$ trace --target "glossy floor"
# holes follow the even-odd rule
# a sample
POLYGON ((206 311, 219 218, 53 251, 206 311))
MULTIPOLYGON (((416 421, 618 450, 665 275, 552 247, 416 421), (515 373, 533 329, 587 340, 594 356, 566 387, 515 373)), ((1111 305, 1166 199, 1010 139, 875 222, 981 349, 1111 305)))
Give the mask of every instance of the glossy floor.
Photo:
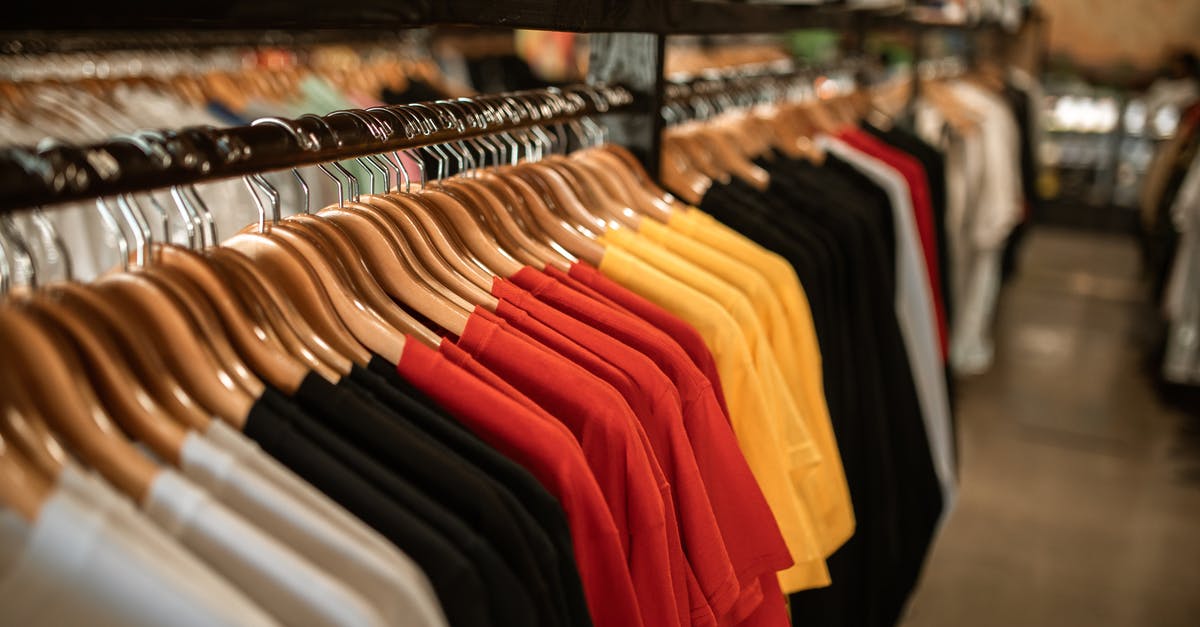
POLYGON ((1042 228, 1032 233, 1022 254, 1020 274, 1004 289, 996 323, 996 362, 988 373, 961 381, 957 404, 962 462, 960 500, 937 542, 903 624, 907 627, 1195 627, 1200 625, 1200 417, 1162 406, 1144 372, 1147 300, 1138 278, 1138 252, 1132 239, 1042 228))

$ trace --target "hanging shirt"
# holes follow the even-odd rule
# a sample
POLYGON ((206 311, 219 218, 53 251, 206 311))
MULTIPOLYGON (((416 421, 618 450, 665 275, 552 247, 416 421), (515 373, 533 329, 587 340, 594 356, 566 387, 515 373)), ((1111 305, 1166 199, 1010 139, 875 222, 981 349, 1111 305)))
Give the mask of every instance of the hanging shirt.
POLYGON ((291 425, 291 418, 301 414, 300 410, 280 393, 268 388, 251 409, 245 424, 245 433, 274 458, 412 557, 429 577, 451 626, 485 627, 492 625, 487 589, 475 565, 446 537, 340 461, 307 438, 291 425))
MULTIPOLYGON (((484 582, 493 624, 538 624, 538 615, 523 578, 506 562, 496 541, 489 541, 491 529, 476 528, 477 519, 466 520, 444 495, 421 489, 421 482, 414 476, 397 472, 389 464, 381 462, 335 430, 333 425, 351 429, 358 419, 365 419, 372 412, 362 399, 340 387, 335 387, 312 372, 292 396, 301 412, 290 414, 287 426, 331 455, 390 499, 437 530, 472 562, 484 582)), ((485 495, 452 469, 410 445, 404 451, 449 474, 446 483, 484 500, 485 495)), ((503 521, 506 514, 498 507, 488 513, 489 518, 503 521)), ((512 535, 503 534, 506 542, 516 542, 512 535)), ((497 524, 508 526, 506 521, 497 524)))
POLYGON ((279 620, 291 624, 331 625, 384 625, 384 620, 364 598, 218 502, 184 477, 169 469, 160 471, 142 505, 144 511, 164 529, 279 620))
POLYGON ((820 455, 813 443, 806 424, 784 379, 764 331, 749 302, 735 288, 700 268, 630 230, 621 228, 608 231, 601 237, 606 243, 631 254, 684 284, 697 290, 721 305, 737 324, 754 361, 754 365, 771 408, 771 414, 778 422, 780 431, 787 439, 787 445, 793 456, 792 464, 794 481, 802 484, 822 462, 820 455))
POLYGON ((791 591, 828 584, 828 578, 809 507, 794 489, 791 480, 791 470, 796 461, 804 462, 812 459, 812 451, 787 450, 776 420, 770 419, 772 408, 758 375, 741 329, 719 303, 619 249, 608 247, 599 270, 627 288, 671 311, 694 326, 709 346, 720 370, 720 378, 727 394, 733 429, 755 476, 772 508, 796 565, 780 575, 784 591, 791 591))
MULTIPOLYGON (((235 458, 240 464, 312 514, 317 516, 341 538, 357 547, 348 550, 348 554, 370 555, 363 563, 382 582, 391 582, 393 586, 385 588, 397 595, 390 603, 402 608, 407 619, 421 625, 445 625, 447 620, 428 577, 414 561, 386 539, 269 455, 250 439, 223 422, 214 420, 203 435, 206 440, 225 453, 235 458)), ((384 610, 385 618, 393 615, 384 610)), ((367 585, 368 590, 380 584, 367 585)))
POLYGON ((107 484, 83 477, 83 472, 69 464, 61 472, 59 482, 30 525, 8 510, 0 514, 0 563, 0 605, 5 623, 35 627, 55 625, 140 626, 175 625, 276 625, 275 619, 137 512, 114 503, 120 496, 104 494, 107 484))
MULTIPOLYGON (((497 599, 493 606, 511 622, 527 616, 534 610, 547 625, 558 623, 544 573, 534 557, 534 552, 508 507, 510 496, 493 486, 483 473, 432 437, 411 426, 348 379, 334 385, 314 373, 309 374, 293 395, 301 407, 310 410, 323 432, 306 431, 316 441, 335 441, 356 459, 346 461, 353 467, 367 457, 375 462, 366 472, 401 480, 422 492, 478 535, 517 577, 498 571, 491 587, 497 599)), ((301 429, 308 429, 308 422, 300 421, 301 429)))
MULTIPOLYGON (((476 314, 500 325, 505 331, 567 359, 582 367, 598 379, 612 386, 628 404, 635 417, 650 416, 651 399, 646 396, 632 378, 607 361, 570 338, 542 323, 507 301, 500 301, 496 316, 483 309, 476 314)), ((715 624, 715 618, 705 602, 683 550, 672 480, 655 454, 653 447, 645 430, 639 430, 644 450, 659 485, 665 520, 664 528, 671 567, 670 575, 678 617, 700 625, 715 624), (692 599, 698 599, 698 604, 693 608, 692 599), (689 620, 694 610, 697 616, 689 620)))
POLYGON ((991 325, 1000 289, 1004 243, 1014 228, 1023 218, 1024 204, 1021 180, 1019 127, 1011 108, 998 96, 967 82, 951 83, 955 97, 980 114, 980 131, 965 139, 967 155, 970 159, 968 174, 969 202, 948 224, 954 248, 958 255, 956 270, 959 274, 959 301, 956 307, 959 313, 952 336, 951 362, 957 372, 978 373, 987 369, 992 362, 994 350, 991 334, 991 325))
POLYGON ((787 262, 699 211, 674 213, 671 227, 645 220, 639 232, 742 290, 750 300, 769 334, 772 346, 791 389, 798 391, 796 397, 806 408, 807 424, 824 462, 817 480, 828 487, 829 501, 821 519, 823 549, 827 558, 854 533, 854 517, 844 471, 823 389, 820 352, 808 303, 794 271, 787 262), (769 270, 769 276, 758 268, 769 270))
POLYGON ((833 586, 790 595, 793 624, 894 625, 922 562, 941 506, 941 495, 895 309, 894 213, 886 193, 852 167, 829 153, 819 167, 803 160, 781 160, 762 165, 771 173, 771 186, 762 192, 736 180, 711 188, 701 203, 703 210, 785 259, 802 282, 819 336, 825 385, 857 522, 856 534, 827 561, 833 586), (785 185, 807 179, 807 185, 785 185))
POLYGON ((477 309, 472 315, 457 345, 509 382, 569 428, 579 442, 605 496, 617 527, 628 539, 626 554, 644 620, 647 624, 680 625, 677 605, 668 600, 676 598, 670 568, 671 561, 664 501, 669 487, 655 461, 648 455, 642 430, 628 405, 616 390, 586 371, 542 346, 508 332, 477 309))
POLYGON ((682 409, 678 392, 668 377, 645 355, 590 326, 541 302, 512 282, 496 280, 492 292, 503 299, 496 312, 519 329, 552 348, 553 334, 538 331, 556 329, 602 360, 620 369, 621 377, 604 377, 598 367, 595 371, 579 359, 574 360, 616 387, 624 380, 632 383, 632 388, 622 392, 634 409, 652 445, 652 451, 668 479, 674 498, 670 504, 682 537, 680 556, 685 546, 697 589, 691 593, 694 602, 687 609, 694 625, 709 619, 715 624, 715 617, 726 612, 737 595, 737 582, 683 424, 682 409))
POLYGON ((428 602, 419 598, 430 588, 425 576, 411 567, 398 569, 396 562, 388 553, 378 554, 371 547, 361 544, 300 501, 283 491, 195 432, 190 432, 185 440, 180 463, 181 472, 218 501, 338 580, 361 595, 391 624, 406 621, 422 625, 445 625, 445 619, 440 609, 430 615, 428 602))
POLYGON ((579 445, 562 425, 527 408, 519 401, 502 393, 415 340, 408 338, 397 369, 400 375, 446 409, 472 431, 503 454, 525 467, 558 499, 569 520, 575 553, 593 621, 598 626, 637 626, 643 624, 631 577, 625 562, 622 544, 602 493, 579 445))
POLYGON ((764 388, 774 393, 777 399, 775 412, 781 428, 793 450, 813 451, 813 460, 803 459, 793 461, 793 483, 803 492, 813 515, 826 557, 849 536, 845 529, 825 529, 824 521, 838 517, 836 512, 850 508, 840 460, 826 460, 820 453, 820 445, 815 442, 810 429, 830 429, 827 418, 823 418, 825 425, 818 425, 818 418, 799 411, 790 390, 804 391, 802 384, 790 385, 781 372, 765 333, 749 302, 735 287, 657 244, 622 228, 605 234, 627 250, 632 250, 640 257, 678 279, 693 286, 722 303, 738 322, 753 350, 758 371, 764 380, 764 388))
MULTIPOLYGON (((492 447, 469 431, 456 419, 426 395, 399 376, 395 365, 376 355, 368 362, 367 370, 394 391, 399 392, 405 400, 419 404, 426 412, 404 411, 404 418, 449 446, 471 461, 516 497, 532 522, 543 532, 551 545, 557 568, 560 587, 564 595, 569 624, 586 627, 592 624, 574 554, 570 531, 565 514, 560 504, 530 472, 492 447)), ((380 396, 386 402, 396 402, 396 395, 380 396)))
POLYGON ((708 379, 719 404, 727 417, 729 412, 716 362, 704 339, 691 324, 658 305, 604 276, 598 269, 582 263, 574 263, 569 270, 570 277, 587 286, 627 311, 645 320, 675 340, 688 354, 696 366, 708 379))
POLYGON ((590 623, 572 560, 563 560, 553 535, 563 530, 561 544, 566 547, 569 556, 570 539, 561 510, 551 496, 527 472, 486 445, 460 426, 452 426, 453 419, 443 413, 427 399, 419 400, 412 395, 424 396, 397 378, 394 367, 375 354, 371 360, 377 366, 364 368, 354 365, 343 383, 355 385, 362 393, 389 409, 395 419, 413 427, 453 452, 479 472, 480 478, 492 487, 503 508, 520 530, 530 557, 535 561, 556 621, 565 624, 590 623), (577 616, 570 606, 576 594, 582 610, 577 616), (375 371, 386 368, 398 386, 375 371), (562 570, 567 563, 570 573, 562 570), (540 522, 539 517, 550 519, 540 522))
POLYGON ((832 153, 848 161, 889 192, 895 218, 897 266, 897 316, 900 323, 912 369, 936 471, 941 485, 944 505, 943 515, 952 508, 956 489, 953 433, 950 424, 950 410, 944 375, 938 355, 936 322, 932 310, 928 274, 922 269, 909 196, 906 192, 903 178, 882 163, 832 137, 822 136, 817 141, 832 153))
POLYGON ((839 134, 839 138, 848 144, 888 164, 903 176, 910 196, 926 274, 931 293, 933 310, 936 317, 940 354, 944 363, 948 355, 948 342, 949 334, 946 321, 944 300, 941 288, 941 262, 939 258, 934 213, 928 185, 928 179, 922 166, 915 158, 858 129, 853 129, 839 134))
MULTIPOLYGON (((548 267, 544 274, 526 266, 511 278, 534 297, 645 354, 667 374, 678 391, 684 428, 725 546, 739 583, 739 599, 725 611, 709 597, 714 610, 721 621, 735 624, 762 601, 759 577, 790 567, 791 559, 773 516, 739 448, 725 415, 718 404, 708 381, 680 346, 669 336, 568 275, 548 267)), ((782 597, 773 600, 782 605, 782 597)))

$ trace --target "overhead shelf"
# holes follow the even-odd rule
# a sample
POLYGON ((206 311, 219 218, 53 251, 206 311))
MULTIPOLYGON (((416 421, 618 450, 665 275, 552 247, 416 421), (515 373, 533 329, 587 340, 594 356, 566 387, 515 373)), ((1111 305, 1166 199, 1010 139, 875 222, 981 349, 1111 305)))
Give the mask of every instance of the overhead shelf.
POLYGON ((3 30, 10 35, 21 32, 194 30, 274 31, 336 29, 364 30, 401 29, 435 25, 471 25, 581 32, 643 32, 666 34, 764 33, 816 27, 847 28, 864 19, 876 25, 914 23, 901 12, 852 11, 841 5, 759 4, 710 0, 366 0, 142 0, 109 0, 99 5, 93 0, 66 0, 52 1, 19 0, 6 9, 3 30))

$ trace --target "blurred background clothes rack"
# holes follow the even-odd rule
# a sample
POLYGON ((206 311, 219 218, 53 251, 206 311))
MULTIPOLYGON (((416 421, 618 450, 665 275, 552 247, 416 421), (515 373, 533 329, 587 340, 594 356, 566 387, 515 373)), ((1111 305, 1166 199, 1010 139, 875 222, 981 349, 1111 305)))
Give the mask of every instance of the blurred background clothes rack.
MULTIPOLYGON (((336 7, 227 4, 167 9, 137 0, 117 0, 141 12, 137 28, 177 28, 176 33, 54 33, 81 26, 69 8, 22 7, 0 61, 0 237, 0 346, 14 357, 0 369, 4 477, 0 595, 24 623, 160 624, 183 612, 198 624, 637 625, 889 625, 904 621, 931 548, 963 497, 955 389, 1005 362, 995 320, 1028 223, 1049 211, 1061 157, 1050 150, 1070 111, 1040 86, 1037 16, 1024 1, 742 3, 644 0, 619 12, 591 2, 384 4, 350 0, 336 7), (20 581, 39 581, 58 606, 19 593, 20 581), (136 581, 162 580, 162 598, 139 596, 136 581)), ((1152 94, 1156 112, 1183 107, 1179 131, 1158 148, 1143 189, 1144 252, 1159 290, 1164 331, 1155 365, 1171 383, 1194 384, 1198 367, 1194 215, 1200 188, 1189 82, 1176 82, 1152 94)))
MULTIPOLYGON (((112 301, 141 309, 136 316, 149 326, 150 337, 169 342, 165 319, 202 325, 204 308, 167 313, 178 306, 209 297, 166 279, 180 249, 171 244, 178 229, 161 228, 134 202, 142 186, 147 190, 174 181, 169 195, 183 217, 197 209, 181 198, 179 185, 241 172, 259 210, 258 234, 250 226, 220 246, 204 227, 180 237, 190 246, 227 259, 237 250, 288 279, 281 286, 290 295, 275 304, 311 312, 315 293, 330 299, 364 360, 335 385, 319 372, 339 362, 308 358, 315 368, 299 382, 261 361, 262 355, 234 336, 228 340, 255 365, 247 368, 233 357, 239 382, 226 381, 224 391, 194 378, 215 365, 185 364, 180 357, 203 355, 199 343, 165 351, 173 376, 222 422, 207 421, 195 434, 228 422, 236 431, 211 436, 226 448, 264 451, 414 559, 428 579, 412 576, 391 585, 403 589, 414 606, 439 606, 449 624, 704 624, 719 619, 733 624, 782 624, 787 622, 782 594, 830 586, 832 573, 825 566, 855 531, 856 513, 816 365, 821 362, 808 308, 795 277, 771 289, 788 290, 787 320, 774 320, 768 337, 755 309, 783 306, 771 291, 745 295, 710 272, 626 229, 663 219, 660 232, 676 231, 676 242, 736 237, 702 214, 635 177, 645 176, 619 149, 596 144, 603 135, 601 129, 576 117, 630 106, 631 98, 622 88, 578 88, 478 97, 388 109, 341 111, 322 117, 262 119, 247 127, 183 131, 190 144, 170 144, 172 159, 152 160, 151 135, 143 136, 146 149, 124 150, 126 139, 77 148, 66 146, 14 149, 28 177, 53 168, 75 168, 89 175, 72 188, 38 185, 27 178, 27 194, 98 195, 98 209, 126 258, 137 259, 127 272, 103 276, 96 284, 117 289, 119 284, 159 290, 171 284, 180 303, 150 308, 152 300, 112 301), (363 217, 341 222, 347 230, 316 229, 336 213, 348 220, 370 202, 434 202, 407 206, 450 218, 450 231, 426 230, 444 239, 450 232, 465 243, 479 268, 494 276, 491 291, 499 303, 464 284, 457 295, 431 299, 386 278, 389 267, 363 217), (480 475, 473 482, 453 474, 492 463, 474 457, 482 453, 479 442, 402 430, 397 421, 411 420, 422 398, 427 411, 437 408, 535 475, 567 515, 571 541, 559 536, 559 559, 537 563, 536 553, 504 541, 534 505, 512 503, 512 527, 480 522, 495 512, 481 500, 480 475), (356 158, 370 173, 362 181, 343 169, 344 180, 322 167, 336 181, 336 205, 309 215, 306 196, 299 213, 281 220, 279 191, 257 177, 258 163, 289 166, 356 158), (486 589, 452 590, 452 550, 414 532, 425 527, 399 521, 405 511, 435 528, 477 567, 486 589), (432 145, 437 179, 425 179, 425 168, 416 195, 408 195, 400 154, 371 163, 363 158, 393 150, 432 145), (486 201, 489 194, 521 192, 525 225, 485 226, 485 215, 516 210, 486 201), (509 427, 561 424, 556 449, 537 446, 527 431, 515 434, 490 421, 499 410, 509 427), (477 146, 478 162, 464 140, 515 132, 508 151, 477 146), (600 159, 629 182, 622 188, 602 184, 585 159, 600 159), (231 147, 232 158, 197 168, 197 158, 221 146, 231 147), (452 455, 456 461, 416 461, 438 436, 440 455, 452 455), (479 175, 509 180, 510 188, 485 193, 479 175), (471 525, 494 549, 483 550, 453 514, 474 521, 471 525), (438 482, 456 485, 436 499, 446 511, 425 502, 438 482), (568 124, 582 149, 564 158, 568 124), (648 358, 654 355, 673 363, 674 382, 648 358), (103 196, 114 194, 126 229, 121 228, 103 196), (514 238, 540 237, 555 249, 517 243, 514 238), (612 447, 618 446, 629 457, 612 469, 612 447), (315 263, 317 273, 306 279, 295 263, 315 263), (399 380, 420 394, 401 401, 399 380), (141 156, 147 163, 123 164, 115 155, 141 156), (124 166, 146 179, 142 184, 121 174, 124 166), (452 304, 468 297, 477 305, 460 310, 452 304), (568 392, 549 384, 570 376, 568 392), (544 212, 558 205, 557 228, 544 212), (403 419, 385 408, 406 405, 403 419), (363 304, 347 305, 347 288, 363 304), (268 139, 287 139, 285 146, 271 148, 268 139), (338 252, 329 260, 319 256, 322 248, 338 252), (390 326, 407 329, 413 335, 397 336, 390 326), (461 447, 476 447, 470 463, 461 447), (609 434, 598 439, 588 433, 604 428, 609 434), (609 540, 628 537, 624 550, 609 540), (410 481, 428 496, 410 494, 410 481), (385 114, 412 125, 387 123, 385 114), (444 335, 430 334, 425 325, 435 325, 444 335), (636 222, 631 207, 645 206, 636 222), (581 237, 603 224, 602 233, 581 237), (387 444, 372 439, 392 434, 387 444)), ((149 518, 168 530, 219 576, 242 588, 247 597, 214 620, 236 623, 274 620, 331 624, 378 624, 387 611, 372 597, 361 598, 338 584, 350 583, 344 570, 298 546, 272 544, 263 534, 285 523, 261 517, 269 502, 277 509, 305 509, 277 493, 279 486, 218 503, 191 481, 203 482, 214 496, 233 489, 231 459, 218 476, 206 478, 202 466, 224 458, 190 433, 180 445, 148 437, 155 459, 170 460, 181 455, 185 480, 169 469, 121 485, 119 466, 134 463, 130 457, 83 453, 106 479, 136 498, 149 518)), ((862 552, 855 567, 838 574, 837 601, 816 612, 849 613, 879 625, 896 620, 955 482, 947 459, 952 457, 944 388, 940 415, 926 409, 895 417, 906 435, 884 444, 885 449, 910 461, 895 467, 854 467, 859 504, 871 500, 869 484, 897 472, 930 490, 907 502, 881 505, 881 513, 899 520, 872 524, 874 533, 901 543, 901 558, 894 568, 878 554, 862 552), (922 424, 940 425, 931 446, 922 424)), ((710 87, 705 96, 714 124, 763 122, 783 130, 790 100, 801 98, 800 106, 826 108, 783 82, 763 90, 710 87)), ((197 599, 165 600, 160 606, 130 599, 126 605, 95 602, 116 621, 153 622, 197 599)), ((9 225, 7 249, 22 251, 28 268, 5 274, 12 283, 34 290, 20 304, 37 308, 40 284, 38 254, 9 225)), ((60 422, 63 408, 45 408, 55 436, 67 438, 70 451, 86 450, 95 428, 60 422)), ((70 497, 57 492, 34 518, 40 528, 80 514, 58 513, 71 507, 70 497)), ((773 258, 747 239, 702 244, 732 264, 735 250, 750 248, 764 261, 773 258)), ((135 432, 162 417, 145 416, 138 409, 112 404, 116 421, 135 432)), ((887 200, 902 224, 913 219, 906 190, 887 200)), ((70 617, 73 604, 53 614, 32 604, 21 611, 33 621, 70 617)), ((38 353, 24 342, 35 341, 43 332, 27 326, 33 341, 5 335, 25 360, 38 353)), ((420 237, 405 236, 425 256, 399 262, 425 265, 436 255, 420 237)), ((111 395, 127 386, 156 385, 108 379, 91 383, 111 395)), ((929 307, 928 291, 901 286, 904 302, 922 301, 929 307)), ((920 360, 923 382, 941 377, 941 366, 920 360)), ((543 520, 542 531, 526 530, 527 543, 555 535, 543 520)), ((928 312, 916 325, 924 325, 930 343, 938 333, 928 312)), ((9 323, 21 327, 34 321, 12 308, 9 323)), ((77 293, 47 281, 47 289, 64 297, 77 293)), ((136 353, 137 340, 123 335, 117 344, 136 353)), ((225 310, 222 324, 236 327, 239 314, 225 310)), ((913 259, 916 245, 911 229, 903 245, 913 259)), ((50 360, 61 376, 69 376, 69 363, 50 360)), ((253 457, 258 467, 273 466, 258 452, 253 457)), ((907 372, 887 375, 893 381, 907 381, 907 372)), ((904 181, 892 178, 893 191, 906 189, 904 181)), ((849 100, 839 101, 839 115, 847 115, 849 100)), ((59 237, 48 237, 68 260, 59 237)), ((216 342, 223 335, 201 336, 199 342, 216 342)), ((436 611, 427 612, 426 622, 442 620, 436 611)), ((100 354, 82 356, 95 368, 100 354)), ((75 339, 90 337, 74 326, 75 339)), ((712 157, 729 148, 710 147, 712 157)), ((30 543, 27 555, 42 549, 30 543)))
MULTIPOLYGON (((444 77, 420 36, 395 36, 370 43, 354 43, 343 35, 344 41, 290 45, 230 46, 217 39, 201 48, 178 49, 169 37, 144 36, 128 45, 139 48, 102 51, 72 50, 89 45, 81 42, 57 54, 11 54, 0 57, 6 95, 0 125, 10 143, 32 145, 41 142, 89 143, 142 129, 240 125, 262 116, 298 117, 305 114, 323 115, 336 110, 463 96, 473 91, 444 77)), ((73 250, 76 276, 90 278, 113 264, 114 242, 95 238, 103 229, 93 208, 83 207, 53 212, 49 217, 73 250)), ((216 206, 237 207, 252 201, 244 186, 236 181, 200 186, 204 198, 213 198, 216 206)), ((243 226, 244 219, 219 210, 213 217, 219 233, 230 233, 243 226)), ((313 167, 304 172, 323 198, 333 192, 328 179, 313 167)), ((286 207, 298 206, 295 185, 281 185, 283 175, 273 179, 284 193, 286 207)), ((348 165, 357 176, 366 176, 360 164, 348 165)))

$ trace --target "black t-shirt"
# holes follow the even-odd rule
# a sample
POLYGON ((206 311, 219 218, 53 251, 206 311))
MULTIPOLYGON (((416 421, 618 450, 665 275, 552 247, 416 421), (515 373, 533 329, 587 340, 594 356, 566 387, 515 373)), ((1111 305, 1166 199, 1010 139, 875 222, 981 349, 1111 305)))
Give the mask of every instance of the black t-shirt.
POLYGON ((469 558, 439 531, 431 526, 293 428, 288 417, 297 411, 288 400, 269 387, 252 407, 245 424, 245 434, 259 444, 266 452, 404 551, 427 575, 451 625, 455 627, 486 627, 500 624, 492 622, 487 588, 479 571, 469 558))
POLYGON ((476 562, 490 589, 495 620, 501 624, 557 624, 555 615, 544 616, 539 606, 549 604, 543 576, 531 559, 531 549, 492 487, 475 473, 473 468, 426 436, 393 416, 347 382, 334 385, 311 372, 291 398, 308 415, 293 417, 292 425, 365 478, 451 537, 476 562))
MULTIPOLYGON (((874 321, 873 327, 863 327, 858 331, 875 349, 875 365, 882 368, 883 405, 875 404, 871 411, 887 418, 866 426, 868 438, 883 438, 892 470, 878 483, 884 518, 896 524, 897 536, 878 538, 886 552, 896 557, 891 602, 878 605, 886 609, 874 618, 891 624, 915 582, 941 509, 940 492, 933 469, 923 422, 901 334, 893 312, 895 285, 894 244, 889 246, 883 237, 891 232, 892 210, 883 193, 864 194, 870 184, 844 170, 850 165, 834 160, 827 171, 803 171, 811 187, 822 185, 834 190, 840 177, 832 174, 837 171, 855 183, 826 200, 840 203, 815 206, 796 216, 808 216, 810 229, 818 222, 836 230, 835 238, 849 249, 847 257, 858 270, 850 285, 856 292, 855 300, 868 304, 859 310, 874 321)), ((876 576, 882 564, 859 563, 859 572, 869 579, 876 576)), ((790 196, 797 204, 812 198, 811 189, 790 196)), ((835 561, 831 576, 842 566, 835 561)), ((884 582, 877 582, 872 589, 880 589, 884 582)), ((866 400, 877 400, 872 394, 866 400)))
MULTIPOLYGON (((341 430, 358 433, 346 435, 353 441, 369 437, 370 444, 358 445, 381 463, 388 465, 409 446, 394 441, 395 438, 416 438, 438 453, 452 459, 464 477, 473 477, 482 489, 485 485, 489 489, 488 500, 494 502, 513 524, 485 534, 494 544, 510 565, 528 579, 524 584, 529 588, 546 624, 569 624, 565 595, 557 576, 557 555, 553 544, 515 497, 500 483, 455 451, 403 420, 404 415, 429 412, 424 407, 402 396, 400 392, 366 369, 354 365, 350 374, 339 383, 338 387, 354 392, 384 410, 377 415, 357 416, 341 430), (514 532, 520 535, 520 539, 511 537, 514 532), (382 397, 388 398, 392 402, 383 402, 382 397)), ((474 503, 473 511, 478 512, 485 504, 474 503)))
MULTIPOLYGON (((947 197, 944 155, 938 150, 910 132, 897 127, 884 131, 865 124, 866 130, 892 146, 912 155, 922 164, 930 190, 935 228, 936 249, 939 261, 939 283, 943 299, 943 307, 947 326, 952 328, 955 314, 950 287, 951 266, 952 260, 949 256, 949 240, 946 228, 947 197)), ((951 409, 951 424, 952 434, 958 430, 954 420, 955 381, 948 362, 944 372, 951 409)))
POLYGON ((822 352, 827 400, 858 523, 856 534, 827 561, 834 584, 826 589, 802 592, 791 597, 794 624, 851 625, 894 625, 919 568, 942 505, 909 365, 895 315, 895 247, 892 210, 885 193, 850 166, 830 154, 821 166, 798 160, 759 162, 772 176, 768 190, 760 192, 737 180, 710 189, 700 208, 792 262, 808 296, 822 352))
POLYGON ((546 534, 556 550, 557 570, 572 625, 590 626, 591 620, 574 556, 571 534, 565 514, 556 498, 548 492, 532 474, 479 439, 425 395, 399 376, 394 366, 381 357, 373 356, 366 369, 378 376, 374 384, 355 371, 350 375, 374 392, 398 413, 402 419, 429 434, 473 464, 502 485, 516 498, 546 534), (399 397, 389 394, 376 385, 380 379, 400 393, 399 397))

